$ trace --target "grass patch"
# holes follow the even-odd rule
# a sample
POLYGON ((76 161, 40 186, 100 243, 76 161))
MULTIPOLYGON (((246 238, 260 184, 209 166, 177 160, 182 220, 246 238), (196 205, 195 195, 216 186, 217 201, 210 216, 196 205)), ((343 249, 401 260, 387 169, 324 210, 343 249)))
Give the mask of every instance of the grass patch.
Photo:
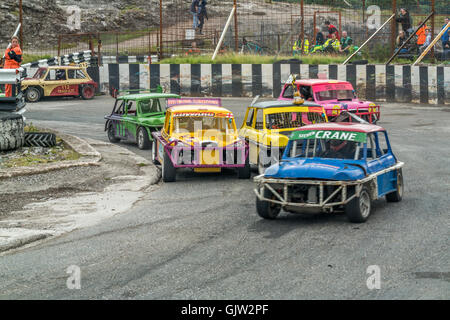
MULTIPOLYGON (((272 64, 281 60, 288 60, 294 58, 301 60, 303 64, 319 65, 341 64, 345 61, 347 57, 346 55, 328 54, 313 54, 298 56, 272 56, 246 55, 231 53, 220 55, 218 55, 214 61, 210 60, 212 55, 183 56, 168 58, 161 60, 158 64, 272 64)), ((368 64, 385 64, 390 56, 384 55, 382 56, 377 54, 378 51, 370 50, 361 54, 363 55, 357 55, 350 61, 364 60, 368 60, 368 64)), ((397 58, 391 64, 403 64, 410 65, 415 61, 397 58)), ((428 58, 423 60, 423 63, 436 64, 434 60, 428 58)), ((438 62, 438 64, 442 64, 444 62, 438 62)))
POLYGON ((25 132, 39 132, 39 129, 38 128, 34 126, 32 122, 31 122, 25 126, 24 129, 25 132))
POLYGON ((214 61, 211 60, 212 55, 187 56, 175 57, 164 59, 158 63, 165 64, 271 64, 279 60, 294 58, 292 56, 288 57, 284 56, 284 57, 279 56, 276 60, 274 56, 247 55, 244 55, 231 53, 231 54, 218 55, 214 61))
POLYGON ((0 168, 12 168, 32 166, 57 162, 78 160, 81 156, 67 145, 63 143, 61 139, 57 137, 57 146, 50 148, 29 148, 25 147, 15 151, 1 154, 3 159, 3 160, 0 164, 0 168))
POLYGON ((145 167, 149 165, 144 163, 139 163, 138 165, 137 163, 138 167, 145 167))

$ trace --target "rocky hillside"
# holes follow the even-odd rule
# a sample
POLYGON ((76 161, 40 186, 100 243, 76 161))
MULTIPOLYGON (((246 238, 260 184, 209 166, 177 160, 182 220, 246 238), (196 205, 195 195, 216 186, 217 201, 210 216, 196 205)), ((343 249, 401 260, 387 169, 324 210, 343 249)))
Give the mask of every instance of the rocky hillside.
MULTIPOLYGON (((159 25, 159 0, 40 0, 23 0, 24 37, 25 43, 28 47, 57 44, 57 34, 82 32, 82 33, 110 31, 144 30, 159 25), (81 10, 81 29, 75 31, 71 30, 68 24, 69 10, 70 6, 78 6, 81 10)), ((1 1, 0 8, 0 43, 6 43, 14 31, 19 21, 18 1, 1 1)), ((209 9, 212 14, 221 10, 224 4, 229 6, 225 9, 227 13, 233 0, 214 0, 209 2, 209 9)), ((163 0, 164 12, 171 12, 171 8, 181 4, 189 9, 190 0, 163 0)), ((170 23, 170 18, 176 18, 168 15, 164 23, 170 23)), ((187 9, 185 13, 187 19, 191 18, 187 9)))
MULTIPOLYGON (((24 41, 27 47, 56 44, 58 34, 80 32, 84 33, 120 30, 141 30, 159 24, 159 0, 132 0, 122 1, 114 0, 110 1, 104 0, 23 0, 24 41), (81 8, 81 29, 77 31, 71 30, 68 24, 68 8, 75 5, 81 8)), ((0 5, 0 43, 6 43, 14 31, 19 21, 18 1, 10 2, 2 1, 0 5)))

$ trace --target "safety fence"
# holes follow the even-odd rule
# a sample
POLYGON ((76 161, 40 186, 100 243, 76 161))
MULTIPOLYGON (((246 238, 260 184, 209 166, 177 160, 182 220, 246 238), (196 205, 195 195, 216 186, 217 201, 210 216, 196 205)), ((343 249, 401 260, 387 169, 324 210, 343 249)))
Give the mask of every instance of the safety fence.
MULTIPOLYGON (((335 26, 341 36, 343 31, 347 31, 354 44, 358 46, 374 33, 376 29, 394 13, 398 16, 400 8, 407 8, 411 17, 412 27, 416 27, 430 12, 436 12, 426 24, 432 29, 433 36, 437 35, 450 11, 447 0, 290 0, 208 0, 206 6, 208 15, 201 30, 193 28, 194 17, 191 12, 191 0, 160 0, 160 25, 146 30, 138 31, 73 34, 59 35, 57 49, 51 48, 52 55, 61 55, 76 51, 91 50, 94 54, 111 56, 132 55, 156 55, 163 57, 204 54, 211 54, 215 48, 232 9, 236 5, 236 9, 225 37, 221 52, 241 52, 272 55, 276 54, 291 55, 294 41, 308 39, 309 47, 314 44, 318 32, 328 35, 326 21, 335 26)), ((401 24, 392 20, 371 42, 363 52, 366 57, 388 58, 395 50, 398 31, 402 29, 401 24)), ((438 42, 436 52, 442 51, 442 43, 438 42)))

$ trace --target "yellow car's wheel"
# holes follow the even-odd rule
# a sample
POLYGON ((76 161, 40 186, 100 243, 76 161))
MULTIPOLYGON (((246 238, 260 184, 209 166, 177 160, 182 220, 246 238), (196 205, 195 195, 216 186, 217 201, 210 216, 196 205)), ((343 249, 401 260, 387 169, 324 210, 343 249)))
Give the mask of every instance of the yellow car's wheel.
POLYGON ((93 99, 95 94, 95 88, 91 85, 84 85, 80 87, 81 95, 82 99, 87 100, 93 99))
POLYGON ((36 87, 30 87, 26 89, 25 96, 27 101, 32 103, 37 102, 41 99, 42 94, 40 89, 36 87))

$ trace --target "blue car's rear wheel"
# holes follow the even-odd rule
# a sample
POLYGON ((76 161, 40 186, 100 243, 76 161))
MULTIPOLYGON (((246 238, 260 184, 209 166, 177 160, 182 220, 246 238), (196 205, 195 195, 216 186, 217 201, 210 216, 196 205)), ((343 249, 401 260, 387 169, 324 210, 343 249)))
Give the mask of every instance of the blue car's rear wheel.
MULTIPOLYGON (((263 218, 272 220, 277 218, 281 210, 281 205, 272 202, 260 200, 257 196, 256 201, 256 206, 258 215, 263 218)), ((276 199, 275 195, 268 189, 264 187, 264 192, 263 194, 265 199, 276 199)))
POLYGON ((392 192, 393 193, 386 194, 386 200, 389 202, 399 202, 402 200, 404 184, 403 186, 403 180, 402 171, 400 168, 397 172, 397 182, 396 191, 392 192))

